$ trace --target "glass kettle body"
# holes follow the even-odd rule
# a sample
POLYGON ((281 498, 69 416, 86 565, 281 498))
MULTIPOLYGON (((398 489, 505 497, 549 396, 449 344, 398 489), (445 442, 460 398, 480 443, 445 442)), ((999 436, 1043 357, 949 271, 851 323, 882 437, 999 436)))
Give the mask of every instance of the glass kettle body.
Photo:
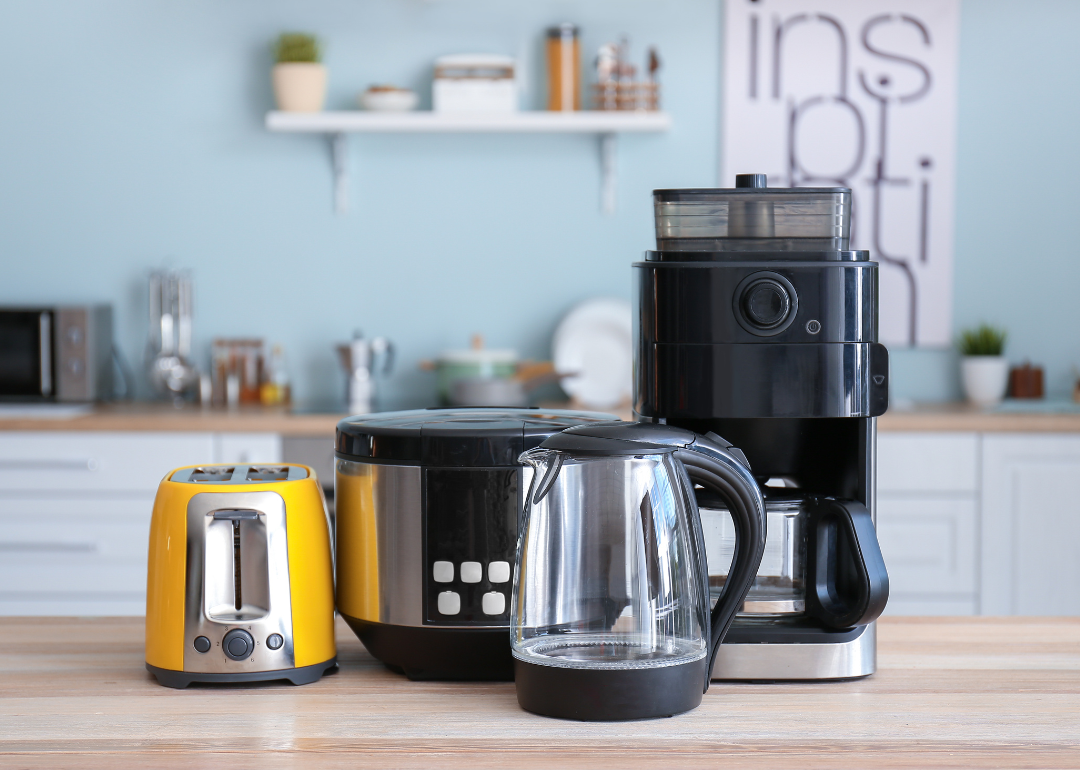
POLYGON ((550 716, 588 720, 632 719, 665 716, 691 709, 701 701, 716 650, 752 583, 765 543, 765 507, 760 491, 738 452, 719 439, 665 426, 628 423, 602 423, 563 431, 521 456, 522 462, 535 468, 520 531, 511 613, 511 642, 519 702, 526 710, 550 716), (703 535, 693 487, 696 482, 727 501, 735 527, 736 553, 723 594, 710 613, 709 580, 703 535))

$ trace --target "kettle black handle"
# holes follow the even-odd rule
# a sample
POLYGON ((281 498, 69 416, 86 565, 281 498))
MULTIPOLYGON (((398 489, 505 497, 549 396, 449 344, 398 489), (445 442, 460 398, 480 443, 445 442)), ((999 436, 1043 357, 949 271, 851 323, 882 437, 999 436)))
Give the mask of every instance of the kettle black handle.
MULTIPOLYGON (((733 561, 722 593, 711 612, 707 669, 703 690, 707 691, 715 659, 720 645, 751 587, 764 552, 766 536, 765 506, 760 491, 748 468, 733 457, 722 459, 711 452, 707 453, 696 449, 692 447, 677 450, 674 455, 683 465, 690 480, 719 495, 728 505, 736 535, 733 561)), ((708 574, 700 516, 695 505, 695 514, 691 519, 703 566, 705 591, 708 596, 708 574)), ((689 499, 694 502, 693 489, 689 499)))
POLYGON ((857 501, 818 497, 811 505, 809 524, 806 601, 808 613, 830 627, 842 629, 868 624, 880 616, 887 602, 889 591, 889 580, 871 516, 866 507, 857 501))

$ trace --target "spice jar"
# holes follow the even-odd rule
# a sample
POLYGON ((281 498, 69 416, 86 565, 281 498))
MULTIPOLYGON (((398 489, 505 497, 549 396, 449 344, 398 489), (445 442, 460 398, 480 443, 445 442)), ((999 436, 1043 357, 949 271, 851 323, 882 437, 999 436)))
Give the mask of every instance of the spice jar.
POLYGON ((547 35, 548 83, 548 111, 573 111, 581 109, 581 86, 579 30, 574 24, 564 23, 548 29, 547 35))

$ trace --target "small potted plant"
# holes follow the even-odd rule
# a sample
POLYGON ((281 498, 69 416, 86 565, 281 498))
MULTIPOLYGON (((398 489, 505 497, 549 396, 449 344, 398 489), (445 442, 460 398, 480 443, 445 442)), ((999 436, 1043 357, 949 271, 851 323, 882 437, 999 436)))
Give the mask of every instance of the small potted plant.
POLYGON ((962 383, 966 397, 975 404, 981 406, 991 406, 1000 402, 1005 395, 1008 378, 1008 363, 1003 353, 1006 336, 1005 331, 983 323, 979 327, 961 332, 960 345, 962 383))
POLYGON ((326 94, 327 82, 326 68, 321 63, 321 52, 319 42, 315 36, 302 33, 282 33, 274 44, 276 64, 271 75, 276 100, 280 110, 290 112, 317 112, 323 109, 326 94))

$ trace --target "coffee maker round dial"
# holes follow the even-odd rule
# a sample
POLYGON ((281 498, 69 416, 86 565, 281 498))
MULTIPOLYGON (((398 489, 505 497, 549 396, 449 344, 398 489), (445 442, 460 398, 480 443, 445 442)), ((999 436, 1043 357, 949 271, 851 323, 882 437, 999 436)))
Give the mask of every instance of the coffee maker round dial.
POLYGON ((757 272, 746 277, 735 290, 733 311, 739 323, 746 331, 759 336, 771 336, 781 333, 791 325, 798 310, 798 297, 793 285, 785 277, 773 272, 757 272))

